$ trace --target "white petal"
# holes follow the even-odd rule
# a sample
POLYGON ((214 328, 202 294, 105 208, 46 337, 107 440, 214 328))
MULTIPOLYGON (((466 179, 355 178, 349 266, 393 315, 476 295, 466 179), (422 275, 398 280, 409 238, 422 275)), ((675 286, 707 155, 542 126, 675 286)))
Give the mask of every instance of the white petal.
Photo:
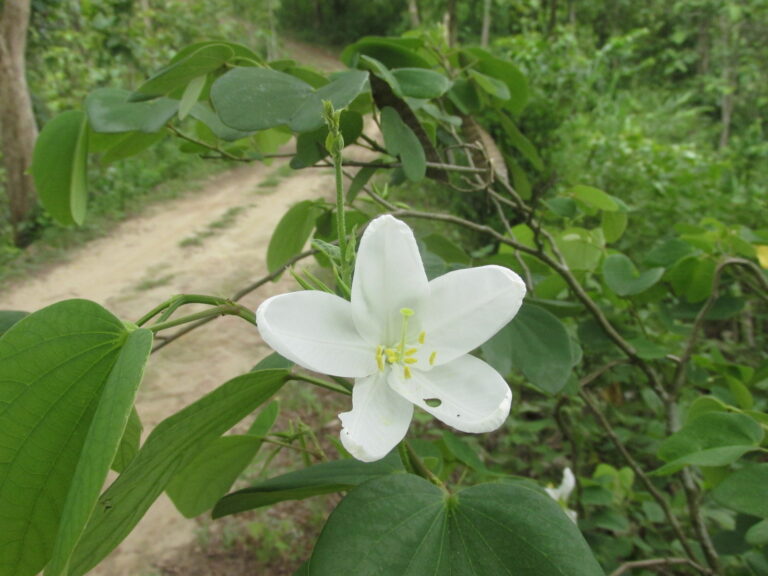
MULTIPOLYGON (((354 321, 361 335, 371 344, 395 345, 400 338, 402 319, 400 312, 402 308, 418 309, 430 289, 415 239, 411 230, 406 224, 386 214, 373 220, 365 230, 358 250, 352 289, 352 302, 354 321)), ((418 334, 418 319, 413 319, 410 327, 413 334, 418 334)))
POLYGON ((412 418, 413 405, 395 392, 387 384, 386 372, 379 372, 375 375, 355 381, 352 398, 353 410, 339 415, 342 424, 341 439, 344 446, 356 459, 366 462, 376 461, 386 456, 405 436, 412 418))
POLYGON ((375 350, 361 338, 354 325, 351 304, 340 297, 320 291, 305 291, 279 295, 268 299, 259 306, 256 313, 259 332, 268 345, 283 356, 308 369, 328 375, 344 377, 364 377, 377 371, 375 350))
POLYGON ((428 372, 412 370, 410 379, 405 379, 397 367, 393 367, 388 378, 389 385, 401 395, 450 426, 464 432, 480 433, 495 430, 504 422, 510 411, 512 393, 505 380, 491 366, 472 356, 467 355, 441 366, 437 366, 428 372))
POLYGON ((563 478, 561 484, 559 488, 560 495, 564 502, 567 501, 575 487, 576 481, 573 473, 569 467, 566 467, 563 472, 563 478))
POLYGON ((575 524, 578 524, 578 514, 576 511, 571 509, 565 508, 564 510, 569 519, 575 524))
POLYGON ((444 364, 475 349, 490 338, 510 321, 517 313, 522 303, 526 290, 524 282, 517 274, 499 265, 453 271, 430 281, 430 296, 422 311, 421 325, 427 334, 422 352, 427 355, 436 350, 435 365, 444 364))

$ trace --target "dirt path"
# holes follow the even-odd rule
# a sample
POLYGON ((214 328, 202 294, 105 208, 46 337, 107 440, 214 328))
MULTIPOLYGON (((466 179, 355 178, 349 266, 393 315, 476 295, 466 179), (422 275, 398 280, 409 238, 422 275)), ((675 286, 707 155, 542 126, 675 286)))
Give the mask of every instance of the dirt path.
MULTIPOLYGON (((227 296, 265 274, 266 245, 279 219, 291 205, 300 200, 327 196, 333 189, 332 177, 324 171, 306 171, 291 175, 272 188, 259 188, 259 184, 275 172, 278 166, 253 165, 214 177, 195 194, 150 208, 145 214, 116 226, 109 236, 84 245, 66 263, 55 265, 39 277, 31 278, 0 294, 0 308, 32 311, 65 298, 85 298, 98 302, 122 318, 134 321, 161 301, 176 293, 195 293, 227 296)), ((231 378, 247 371, 268 352, 255 330, 237 318, 223 318, 209 324, 158 352, 152 358, 136 405, 147 433, 160 421, 231 378)), ((170 558, 195 540, 196 523, 183 519, 164 496, 153 507, 134 532, 93 574, 105 576, 141 576, 153 574, 153 566, 170 558)), ((264 297, 294 288, 291 279, 268 285, 241 301, 254 309, 264 297)))

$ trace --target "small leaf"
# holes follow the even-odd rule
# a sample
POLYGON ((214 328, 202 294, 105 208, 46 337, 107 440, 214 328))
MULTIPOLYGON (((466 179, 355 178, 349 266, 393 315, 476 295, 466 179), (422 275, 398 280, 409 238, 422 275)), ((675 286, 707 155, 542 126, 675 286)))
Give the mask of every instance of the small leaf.
POLYGON ((178 115, 180 120, 183 120, 188 115, 192 108, 197 102, 205 86, 208 76, 202 75, 191 80, 185 89, 179 105, 178 115))
POLYGON ((223 123, 216 113, 206 104, 199 102, 194 105, 190 111, 190 116, 207 126, 216 137, 227 142, 232 142, 249 136, 254 132, 250 131, 242 131, 231 128, 223 123))
POLYGON ((400 157, 406 177, 413 182, 417 182, 423 179, 426 173, 426 159, 424 150, 415 133, 405 124, 396 110, 390 107, 385 107, 381 112, 381 126, 386 148, 392 154, 400 157))
POLYGON ((41 203, 56 221, 63 225, 82 224, 86 216, 87 200, 87 172, 88 128, 85 116, 81 111, 69 111, 61 114, 47 123, 40 134, 35 145, 31 170, 41 203))
POLYGON ((129 102, 131 93, 123 90, 107 88, 101 88, 92 92, 87 96, 85 105, 91 127, 95 132, 106 133, 138 132, 153 133, 159 132, 177 112, 180 101, 167 98, 160 98, 145 102, 129 102))
POLYGON ((234 56, 233 48, 225 43, 209 43, 181 56, 177 55, 171 63, 154 74, 137 90, 137 94, 130 100, 140 100, 150 96, 160 96, 199 80, 200 76, 204 78, 210 73, 222 67, 224 63, 234 56))
POLYGON ((601 215, 601 226, 607 243, 612 243, 618 241, 623 235, 626 229, 628 221, 628 216, 626 212, 622 211, 603 211, 601 215))
POLYGON ((351 204, 355 199, 361 190, 365 187, 372 176, 376 173, 377 169, 376 167, 366 166, 359 169, 355 175, 351 183, 347 192, 347 202, 351 204))
POLYGON ((21 311, 12 311, 2 310, 0 313, 0 337, 12 327, 12 326, 25 317, 29 315, 29 313, 21 311))
POLYGON ((228 495, 218 502, 213 512, 213 517, 218 518, 228 515, 269 505, 288 500, 298 500, 317 495, 343 491, 380 476, 403 472, 402 464, 397 454, 392 454, 376 462, 366 463, 351 459, 332 461, 314 465, 307 468, 272 478, 228 495))
POLYGON ((54 576, 67 573, 69 560, 92 514, 127 425, 152 347, 153 333, 145 329, 138 329, 129 334, 122 348, 105 384, 92 419, 61 515, 61 523, 50 562, 45 568, 45 576, 54 576))
POLYGON ((505 114, 500 114, 501 123, 507 137, 510 142, 531 164, 534 168, 539 171, 543 170, 544 166, 543 162, 536 148, 530 140, 522 133, 514 122, 505 114))
POLYGON ((556 317, 542 308, 525 302, 516 317, 493 337, 482 346, 483 354, 487 361, 502 374, 506 375, 514 368, 520 370, 529 379, 532 384, 549 394, 557 394, 566 386, 572 370, 572 355, 570 338, 562 322, 556 317))
POLYGON ((421 99, 432 99, 441 97, 452 85, 452 81, 437 71, 421 68, 399 68, 391 71, 392 76, 397 80, 402 96, 407 97, 421 99))
POLYGON ((578 201, 585 205, 598 210, 610 212, 614 212, 619 210, 619 205, 610 195, 599 189, 587 186, 579 185, 570 189, 567 193, 572 196, 578 201))
POLYGON ((746 542, 753 546, 760 547, 768 545, 768 520, 762 520, 749 529, 746 534, 746 542))
POLYGON ((494 56, 484 49, 476 47, 462 49, 462 53, 469 57, 471 68, 483 74, 505 83, 510 95, 509 99, 504 103, 504 107, 513 114, 520 114, 524 109, 528 101, 528 85, 526 76, 511 62, 494 56))
POLYGON ((766 498, 765 489, 768 485, 768 462, 745 467, 735 471, 714 488, 712 495, 715 500, 724 506, 742 513, 764 518, 768 518, 768 498, 766 498))
POLYGON ((225 125, 241 131, 253 131, 262 130, 282 125, 289 125, 293 117, 313 92, 312 86, 288 74, 264 68, 234 68, 216 80, 211 89, 211 98, 217 113, 225 125))
POLYGON ((316 201, 305 200, 292 206, 280 220, 271 238, 267 252, 267 266, 270 273, 274 273, 287 263, 290 259, 301 253, 315 227, 315 223, 322 210, 316 201))
POLYGON ((316 129, 324 125, 322 113, 323 109, 323 101, 330 101, 336 111, 346 107, 359 95, 364 91, 368 81, 368 71, 350 70, 337 75, 332 82, 320 88, 306 98, 290 119, 290 129, 296 132, 308 132, 316 129))
POLYGON ((664 268, 653 268, 639 273, 630 259, 622 254, 611 254, 605 258, 603 265, 603 276, 607 287, 620 296, 629 296, 641 293, 658 283, 665 272, 664 268))
POLYGON ((659 447, 658 456, 667 463, 653 473, 660 475, 675 473, 687 465, 706 466, 723 466, 733 463, 746 453, 758 449, 764 433, 760 425, 751 418, 741 414, 710 412, 702 415, 688 422, 682 429, 663 441, 659 447))
POLYGON ((419 50, 423 43, 419 38, 389 38, 369 36, 361 39, 345 48, 340 58, 343 63, 350 67, 355 67, 361 55, 365 55, 380 61, 388 68, 396 68, 411 67, 432 69, 434 63, 427 59, 419 50))
POLYGON ((471 69, 469 69, 468 72, 469 76, 474 80, 481 89, 491 96, 501 100, 509 100, 511 95, 507 86, 504 82, 501 81, 471 69))

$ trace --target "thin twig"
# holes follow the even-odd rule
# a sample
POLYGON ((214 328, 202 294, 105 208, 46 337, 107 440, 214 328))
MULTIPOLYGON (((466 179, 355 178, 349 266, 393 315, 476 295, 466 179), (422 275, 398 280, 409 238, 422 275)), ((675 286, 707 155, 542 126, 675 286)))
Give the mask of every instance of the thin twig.
POLYGON ((687 558, 657 558, 653 559, 625 562, 609 575, 611 576, 621 576, 627 572, 636 568, 648 568, 652 569, 678 565, 686 565, 697 570, 702 574, 713 574, 710 570, 687 558))

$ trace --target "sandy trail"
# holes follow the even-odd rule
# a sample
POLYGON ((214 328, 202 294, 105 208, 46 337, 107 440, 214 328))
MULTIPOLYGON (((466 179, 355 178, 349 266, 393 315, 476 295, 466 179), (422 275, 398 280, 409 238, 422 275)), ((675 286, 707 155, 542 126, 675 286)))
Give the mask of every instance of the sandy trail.
MULTIPOLYGON (((228 296, 266 273, 266 247, 276 224, 290 206, 301 200, 326 196, 333 190, 333 178, 325 171, 310 170, 291 175, 274 188, 263 189, 257 186, 279 166, 253 165, 215 176, 194 194, 153 207, 140 216, 117 225, 109 236, 86 244, 61 264, 55 265, 41 275, 22 281, 0 294, 0 309, 34 310, 67 298, 85 298, 98 302, 123 319, 134 321, 160 302, 179 292, 228 296), (240 209, 230 225, 201 240, 201 245, 181 246, 180 241, 207 230, 230 209, 240 209)), ((153 355, 136 405, 147 432, 162 420, 228 380, 247 371, 268 352, 256 330, 237 318, 225 317, 208 324, 153 355)), ((183 518, 164 495, 152 508, 129 538, 91 575, 140 576, 153 574, 153 566, 175 555, 195 540, 195 523, 183 518)), ((254 309, 264 297, 295 288, 290 277, 276 284, 268 284, 241 301, 254 309)))

